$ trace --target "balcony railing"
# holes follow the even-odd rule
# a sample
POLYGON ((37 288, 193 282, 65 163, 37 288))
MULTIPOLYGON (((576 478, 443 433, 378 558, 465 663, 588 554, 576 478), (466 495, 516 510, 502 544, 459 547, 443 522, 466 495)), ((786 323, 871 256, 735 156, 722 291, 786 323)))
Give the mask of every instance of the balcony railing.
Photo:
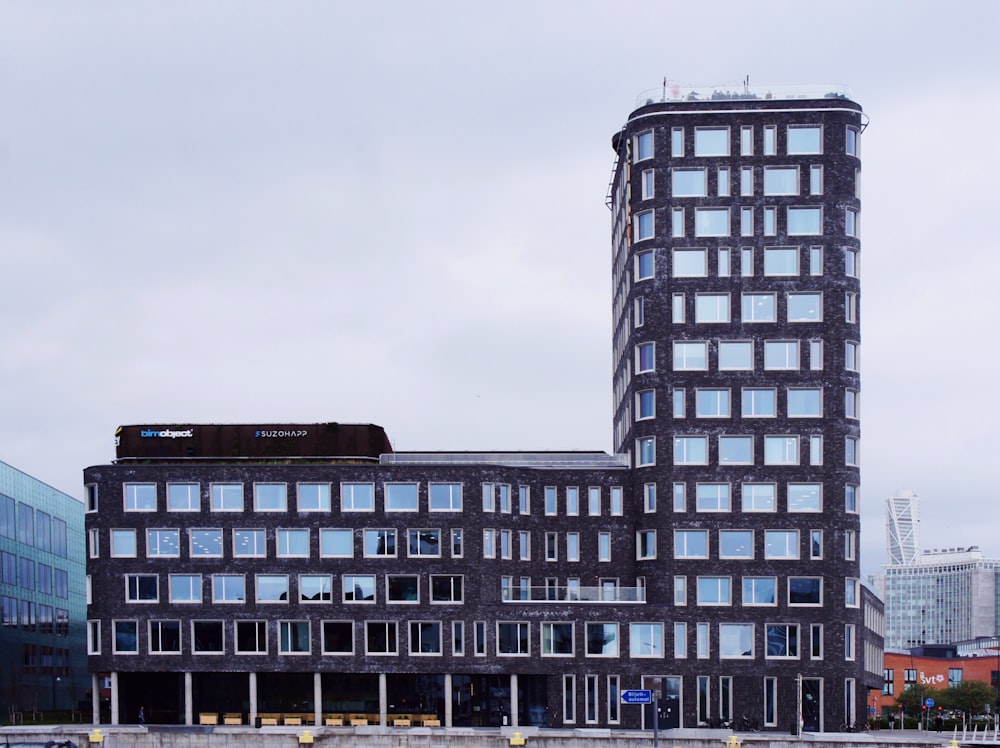
POLYGON ((769 100, 824 99, 852 99, 852 91, 845 86, 833 84, 816 84, 809 86, 752 86, 743 81, 733 84, 711 84, 703 86, 695 86, 674 81, 665 80, 660 88, 646 90, 638 95, 636 105, 641 106, 660 102, 699 101, 769 100))
POLYGON ((502 599, 504 603, 634 603, 641 604, 646 602, 645 587, 559 586, 532 586, 524 588, 514 588, 503 592, 502 599))

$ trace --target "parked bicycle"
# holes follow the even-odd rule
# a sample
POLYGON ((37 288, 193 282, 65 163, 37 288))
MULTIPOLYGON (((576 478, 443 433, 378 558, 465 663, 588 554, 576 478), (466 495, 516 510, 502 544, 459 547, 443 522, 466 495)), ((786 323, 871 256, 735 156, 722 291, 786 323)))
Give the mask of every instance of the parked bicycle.
POLYGON ((870 727, 869 722, 865 721, 861 723, 841 723, 839 732, 851 733, 864 732, 870 732, 870 727))
POLYGON ((747 714, 743 714, 739 719, 735 721, 735 726, 737 730, 755 732, 760 731, 761 727, 760 720, 747 714))

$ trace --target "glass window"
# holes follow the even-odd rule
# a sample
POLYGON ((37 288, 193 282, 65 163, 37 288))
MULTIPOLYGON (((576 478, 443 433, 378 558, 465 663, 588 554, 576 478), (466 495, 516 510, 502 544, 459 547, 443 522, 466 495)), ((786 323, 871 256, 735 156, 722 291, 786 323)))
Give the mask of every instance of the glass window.
POLYGON ((643 170, 641 177, 641 199, 645 200, 652 199, 655 195, 655 173, 653 169, 643 170))
POLYGON ((197 483, 167 483, 167 507, 168 511, 200 511, 200 485, 197 483))
POLYGON ((788 417, 822 417, 822 388, 789 388, 787 391, 788 417))
MULTIPOLYGON (((233 534, 233 553, 234 557, 262 557, 266 556, 265 532, 263 529, 234 529, 233 534)), ((220 544, 220 554, 221 552, 221 542, 220 544)))
POLYGON ((855 419, 859 418, 859 394, 856 390, 846 389, 845 392, 845 417, 855 419))
POLYGON ((859 466, 859 441, 858 437, 848 436, 845 439, 845 465, 852 466, 859 466))
POLYGON ((672 197, 702 197, 707 195, 707 169, 681 169, 675 168, 671 170, 672 182, 672 197))
POLYGON ((823 248, 820 246, 813 246, 809 248, 809 269, 810 275, 818 276, 823 274, 823 248))
POLYGON ((764 167, 764 194, 768 196, 783 195, 799 195, 799 172, 798 167, 764 167))
POLYGON ((441 556, 441 533, 440 529, 411 529, 407 531, 408 545, 408 556, 413 557, 432 557, 436 558, 441 556))
POLYGON ((279 529, 276 531, 277 553, 278 557, 309 557, 310 530, 306 528, 296 528, 294 529, 279 529))
POLYGON ((507 622, 497 621, 497 655, 526 655, 530 654, 529 624, 525 622, 507 622))
POLYGON ((788 512, 822 512, 822 483, 788 483, 787 491, 788 512))
POLYGON ((674 558, 708 558, 708 530, 674 530, 674 558))
POLYGON ((730 319, 730 298, 728 293, 716 293, 714 294, 696 294, 695 301, 695 323, 728 323, 730 319))
POLYGON ((859 511, 858 504, 858 487, 855 485, 847 484, 845 487, 845 511, 852 513, 856 513, 859 511))
POLYGON ((630 650, 630 658, 663 658, 663 623, 647 623, 631 622, 629 626, 630 650))
MULTIPOLYGON (((156 483, 126 483, 124 487, 125 493, 125 504, 124 509, 129 512, 156 511, 157 506, 156 483)), ((34 545, 28 538, 33 538, 34 531, 25 534, 26 538, 21 541, 26 542, 30 545, 34 545)))
POLYGON ((764 207, 764 236, 774 236, 777 234, 776 213, 776 208, 772 206, 764 207))
POLYGON ((764 436, 764 465, 799 465, 799 436, 764 436))
POLYGON ((641 420, 655 417, 655 390, 649 389, 636 392, 636 419, 641 420))
POLYGON ((655 464, 655 437, 641 437, 636 440, 636 460, 637 466, 650 466, 655 464))
POLYGON ((795 247, 764 247, 764 275, 769 276, 795 276, 799 274, 799 249, 795 247))
POLYGON ((586 656, 591 657, 619 657, 619 623, 585 622, 586 656))
POLYGON ((379 557, 383 558, 396 556, 396 529, 389 529, 368 528, 363 530, 363 552, 366 557, 379 557))
POLYGON ((703 277, 707 276, 707 252, 703 249, 678 249, 673 251, 673 277, 703 277))
POLYGON ((798 235, 823 235, 822 216, 822 207, 787 207, 787 232, 789 236, 798 235))
POLYGON ((138 654, 138 625, 136 621, 125 621, 118 620, 113 621, 114 637, 114 650, 115 654, 138 654))
POLYGON ((638 328, 644 325, 645 308, 644 297, 640 296, 634 299, 634 326, 638 328))
POLYGON ((255 511, 287 511, 287 486, 283 483, 254 484, 254 505, 255 511))
POLYGON ((674 440, 674 465, 707 465, 707 458, 708 436, 676 436, 674 440))
POLYGON ((764 155, 769 156, 776 155, 776 127, 772 125, 764 127, 764 155))
POLYGON ((776 295, 772 293, 742 293, 742 322, 776 322, 776 295))
POLYGON ((672 487, 673 493, 673 512, 686 512, 686 484, 682 482, 675 482, 672 487))
POLYGON ((429 507, 430 511, 462 511, 462 483, 430 483, 428 487, 429 501, 429 507))
POLYGON ((236 635, 235 648, 236 653, 243 654, 266 654, 268 650, 267 639, 267 622, 262 620, 246 621, 235 621, 235 631, 236 635))
POLYGON ((822 605, 822 577, 788 577, 788 605, 822 605))
POLYGON ((685 293, 672 293, 672 322, 676 324, 680 324, 685 322, 685 293))
POLYGON ((696 512, 727 512, 731 510, 730 484, 726 483, 698 483, 696 487, 696 512))
POLYGON ((777 582, 775 577, 744 577, 742 588, 742 602, 743 606, 766 605, 772 606, 777 604, 777 582))
POLYGON ((635 270, 636 280, 652 279, 655 273, 654 260, 654 252, 651 250, 642 252, 636 253, 636 266, 635 270))
POLYGON ((440 622, 434 621, 409 621, 409 653, 414 656, 425 655, 442 655, 442 627, 440 622))
POLYGON ((341 483, 341 497, 342 511, 348 512, 359 511, 374 511, 374 483, 341 483))
POLYGON ((753 436, 719 436, 719 465, 753 464, 753 436))
POLYGON ((308 654, 310 650, 310 626, 308 621, 279 621, 279 654, 308 654))
POLYGON ((753 530, 720 530, 719 535, 719 558, 750 559, 754 557, 753 530))
POLYGON ((365 625, 366 653, 370 655, 399 655, 398 630, 398 623, 391 621, 367 621, 365 625))
POLYGON ((717 271, 719 277, 729 277, 731 273, 730 260, 731 254, 731 250, 727 248, 719 248, 718 253, 717 271))
POLYGON ((717 171, 717 194, 721 197, 726 197, 730 196, 730 169, 727 167, 719 167, 717 171))
POLYGON ((845 341, 845 370, 858 372, 859 368, 859 344, 851 341, 845 341))
POLYGON ((420 599, 419 596, 419 576, 415 575, 410 575, 388 574, 386 577, 386 598, 388 603, 418 603, 420 599))
POLYGON ((371 575, 345 574, 342 581, 343 589, 343 602, 374 602, 376 593, 375 576, 371 575))
POLYGON ((158 575, 154 574, 126 574, 125 578, 126 588, 126 602, 157 602, 159 598, 158 591, 158 575))
POLYGON ((684 237, 685 235, 685 219, 684 208, 680 207, 676 207, 671 210, 671 236, 675 238, 684 237))
POLYGON ((720 659, 747 658, 754 659, 754 624, 728 624, 722 623, 719 629, 720 659))
POLYGON ((647 342, 636 345, 636 373, 655 371, 655 342, 647 342))
POLYGON ((697 577, 697 605, 731 605, 731 577, 697 577))
POLYGON ((180 553, 179 548, 179 531, 176 529, 149 529, 147 532, 147 557, 179 557, 180 553))
POLYGON ((754 150, 753 143, 753 126, 742 126, 740 134, 740 156, 748 156, 753 155, 754 150))
POLYGON ((719 341, 718 349, 719 365, 719 370, 753 370, 753 343, 749 341, 719 341))
POLYGON ((300 483, 297 488, 297 496, 298 510, 301 512, 322 511, 327 512, 331 511, 331 493, 330 484, 318 483, 300 483))
POLYGON ((823 169, 822 165, 812 165, 809 172, 810 178, 810 195, 820 195, 823 191, 823 169))
POLYGON ((798 658, 799 654, 798 639, 798 624, 766 624, 767 658, 798 658))
POLYGON ((823 316, 822 311, 822 293, 787 293, 787 316, 789 322, 806 322, 821 321, 823 316))
POLYGON ((740 192, 741 196, 753 196, 753 171, 752 167, 741 167, 740 174, 740 192))
POLYGON ((696 392, 696 418, 730 418, 730 389, 704 389, 698 388, 696 392))
POLYGON ((695 127, 695 133, 694 156, 729 156, 729 127, 695 127))
POLYGON ((151 654, 177 654, 181 652, 180 633, 180 622, 176 620, 157 620, 148 622, 149 650, 151 654))
POLYGON ((729 208, 695 208, 695 237, 730 236, 729 208))
POLYGON ((640 530, 636 532, 636 558, 640 560, 656 559, 656 530, 640 530))
POLYGON ((742 392, 742 417, 747 418, 776 417, 776 390, 772 388, 744 388, 742 392))
POLYGON ((673 370, 707 370, 707 342, 673 342, 673 370))
POLYGON ((671 157, 682 157, 685 155, 684 146, 684 129, 681 127, 673 127, 671 133, 671 157))
POLYGON ((765 530, 765 559, 799 559, 799 530, 765 530))
POLYGON ((193 529, 189 530, 189 538, 190 542, 189 553, 191 557, 223 557, 222 528, 213 528, 211 529, 193 529))
POLYGON ((793 370, 799 368, 799 341, 765 341, 764 348, 764 366, 766 370, 793 370))
POLYGON ((814 126, 789 125, 787 129, 787 154, 792 155, 822 154, 822 127, 818 125, 814 126))
POLYGON ((846 136, 845 151, 847 155, 856 156, 858 155, 858 146, 859 138, 858 129, 851 127, 846 127, 846 136))
POLYGON ((653 238, 655 234, 654 225, 654 211, 648 210, 636 214, 634 218, 634 223, 635 241, 639 241, 653 238))
POLYGON ((110 533, 111 541, 111 556, 116 557, 135 557, 137 553, 136 533, 134 529, 111 529, 110 533))
POLYGON ((598 535, 598 560, 601 562, 611 562, 611 534, 607 532, 600 532, 598 535))
POLYGON ((241 574, 214 574, 212 578, 212 603, 243 603, 246 598, 245 576, 241 574))
POLYGON ((656 483, 647 483, 643 485, 644 508, 644 512, 649 513, 656 512, 657 507, 656 488, 656 483))
POLYGON ((384 486, 384 496, 385 508, 386 512, 399 511, 413 512, 418 510, 418 483, 386 483, 384 486))
POLYGON ((809 465, 823 465, 823 436, 820 434, 809 435, 809 465))
POLYGON ((650 130, 636 135, 634 139, 634 147, 635 161, 640 161, 653 158, 653 148, 654 144, 653 137, 653 131, 650 130))
POLYGON ((740 236, 753 236, 754 232, 754 209, 751 207, 742 207, 740 210, 740 236))
POLYGON ((289 584, 287 575, 273 574, 258 574, 256 577, 256 603, 285 603, 289 602, 289 584))
POLYGON ((675 388, 672 393, 673 397, 673 417, 678 418, 682 418, 686 416, 686 412, 685 389, 681 388, 675 388))
POLYGON ((239 512, 243 511, 243 485, 240 483, 232 484, 213 484, 211 487, 211 511, 220 512, 230 511, 239 512))
POLYGON ((181 574, 169 574, 169 601, 172 603, 202 603, 202 580, 201 575, 181 574))

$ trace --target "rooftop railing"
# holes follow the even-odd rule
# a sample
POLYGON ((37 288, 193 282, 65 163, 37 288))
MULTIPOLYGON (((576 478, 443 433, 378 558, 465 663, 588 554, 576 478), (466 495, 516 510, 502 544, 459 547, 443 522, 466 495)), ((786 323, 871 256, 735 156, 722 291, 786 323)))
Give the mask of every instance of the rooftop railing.
POLYGON ((629 467, 629 455, 624 454, 611 455, 601 452, 422 452, 397 452, 381 455, 379 463, 390 465, 438 464, 447 465, 469 465, 484 464, 547 469, 594 469, 625 468, 629 467))
POLYGON ((665 80, 661 87, 644 91, 637 97, 636 106, 639 107, 655 103, 693 101, 781 100, 830 99, 854 100, 850 89, 841 85, 815 84, 808 86, 751 86, 743 82, 732 84, 713 84, 698 86, 665 80))

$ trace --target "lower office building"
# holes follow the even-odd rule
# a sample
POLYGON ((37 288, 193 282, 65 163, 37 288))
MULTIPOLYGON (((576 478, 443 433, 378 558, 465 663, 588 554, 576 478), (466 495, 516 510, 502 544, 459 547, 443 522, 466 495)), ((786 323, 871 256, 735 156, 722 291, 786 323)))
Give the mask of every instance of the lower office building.
POLYGON ((0 712, 9 722, 22 718, 25 713, 74 710, 86 699, 89 686, 85 648, 84 543, 83 536, 84 514, 83 503, 0 461, 0 712))
MULTIPOLYGON (((292 718, 318 724, 356 721, 464 726, 652 726, 651 708, 622 704, 623 690, 659 690, 662 727, 715 724, 752 711, 761 724, 788 730, 796 717, 795 679, 806 668, 825 674, 803 679, 807 694, 825 679, 856 682, 859 711, 881 672, 878 600, 865 598, 851 624, 823 625, 822 610, 797 609, 795 600, 745 608, 740 624, 727 623, 728 606, 701 606, 705 593, 694 576, 689 601, 678 600, 654 536, 641 527, 656 507, 646 503, 626 458, 599 453, 394 453, 381 427, 331 424, 234 426, 186 425, 121 428, 116 463, 86 468, 90 671, 111 676, 111 722, 135 722, 141 706, 147 721, 184 723, 292 718), (774 721, 765 724, 765 700, 779 694, 774 721), (722 652, 706 646, 710 635, 721 637, 722 652)), ((804 715, 813 730, 844 722, 844 708, 825 703, 826 714, 804 715)), ((704 574, 720 574, 705 561, 704 574)))

